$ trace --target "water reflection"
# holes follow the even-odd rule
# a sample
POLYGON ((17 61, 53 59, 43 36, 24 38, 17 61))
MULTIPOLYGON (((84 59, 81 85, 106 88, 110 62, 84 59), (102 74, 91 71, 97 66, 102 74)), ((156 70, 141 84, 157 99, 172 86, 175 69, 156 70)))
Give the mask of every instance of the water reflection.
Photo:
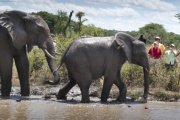
POLYGON ((152 120, 150 119, 159 120, 163 120, 168 119, 179 120, 180 116, 180 103, 173 103, 153 102, 149 102, 146 104, 133 103, 125 104, 101 104, 100 102, 96 102, 88 104, 75 103, 65 102, 53 100, 34 99, 35 100, 23 100, 20 102, 15 102, 17 101, 12 99, 6 100, 2 99, 4 100, 0 100, 0 119, 15 119, 19 120, 24 119, 39 119, 48 120, 52 119, 71 120, 122 120, 120 119, 127 120, 152 120))

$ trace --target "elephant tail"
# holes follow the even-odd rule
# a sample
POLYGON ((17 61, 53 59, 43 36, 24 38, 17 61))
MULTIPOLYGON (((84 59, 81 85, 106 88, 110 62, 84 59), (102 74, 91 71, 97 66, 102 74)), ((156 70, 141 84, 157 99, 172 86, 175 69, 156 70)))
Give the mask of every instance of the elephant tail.
POLYGON ((62 56, 62 57, 60 61, 60 63, 57 68, 56 71, 58 71, 61 67, 65 61, 65 56, 72 44, 72 42, 65 51, 62 56))

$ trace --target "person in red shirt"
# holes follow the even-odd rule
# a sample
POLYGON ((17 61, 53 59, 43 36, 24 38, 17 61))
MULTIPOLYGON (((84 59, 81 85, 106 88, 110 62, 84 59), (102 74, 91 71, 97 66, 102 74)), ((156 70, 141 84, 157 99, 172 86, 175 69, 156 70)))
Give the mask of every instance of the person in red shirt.
MULTIPOLYGON (((148 51, 148 53, 149 57, 153 59, 154 61, 152 62, 158 63, 159 65, 162 54, 162 52, 158 45, 159 44, 155 41, 153 44, 153 45, 148 51)), ((151 61, 152 61, 152 60, 151 59, 151 61)))

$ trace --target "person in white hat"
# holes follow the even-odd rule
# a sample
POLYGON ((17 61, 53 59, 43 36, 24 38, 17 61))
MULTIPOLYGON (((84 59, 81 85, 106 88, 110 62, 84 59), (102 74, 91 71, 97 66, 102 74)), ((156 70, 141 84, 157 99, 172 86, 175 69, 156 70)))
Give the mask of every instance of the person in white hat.
POLYGON ((178 62, 176 58, 177 53, 176 46, 173 44, 172 44, 168 47, 170 48, 166 50, 165 53, 165 59, 166 57, 165 65, 167 69, 174 67, 176 64, 177 66, 177 62, 178 62))
POLYGON ((161 50, 162 54, 164 54, 165 50, 165 46, 161 43, 161 39, 158 35, 157 37, 156 35, 155 40, 157 43, 158 41, 159 47, 161 50))

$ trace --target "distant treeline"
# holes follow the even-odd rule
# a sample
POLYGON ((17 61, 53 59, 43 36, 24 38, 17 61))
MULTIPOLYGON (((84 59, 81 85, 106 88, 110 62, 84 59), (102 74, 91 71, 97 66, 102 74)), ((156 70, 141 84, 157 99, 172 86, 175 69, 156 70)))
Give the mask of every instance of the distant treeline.
MULTIPOLYGON (((57 14, 54 14, 43 11, 35 13, 32 14, 40 15, 47 23, 49 27, 51 32, 56 35, 62 35, 65 37, 71 37, 72 34, 76 34, 79 36, 112 36, 120 30, 109 30, 98 27, 97 27, 94 25, 84 25, 84 24, 87 20, 84 12, 81 12, 75 13, 72 11, 69 13, 62 11, 58 11, 57 14), (74 16, 78 19, 76 21, 71 19, 72 16, 74 16)), ((177 47, 180 47, 180 35, 176 34, 172 32, 167 32, 163 26, 163 25, 158 24, 154 23, 149 23, 142 27, 137 31, 125 31, 127 32, 133 36, 137 38, 142 34, 143 34, 149 44, 150 44, 154 41, 154 37, 156 36, 160 36, 162 40, 162 43, 166 45, 164 46, 167 46, 172 43, 176 44, 177 47)))
POLYGON ((81 36, 111 36, 118 32, 116 31, 118 30, 108 30, 97 27, 93 25, 84 25, 83 23, 87 21, 87 19, 85 17, 85 13, 81 12, 76 13, 75 15, 77 19, 77 21, 72 20, 71 18, 74 14, 73 10, 68 16, 68 13, 63 11, 58 11, 57 14, 54 14, 43 11, 35 13, 34 13, 32 13, 41 16, 47 23, 49 27, 51 32, 54 34, 70 35, 76 33, 74 34, 79 34, 81 36))

